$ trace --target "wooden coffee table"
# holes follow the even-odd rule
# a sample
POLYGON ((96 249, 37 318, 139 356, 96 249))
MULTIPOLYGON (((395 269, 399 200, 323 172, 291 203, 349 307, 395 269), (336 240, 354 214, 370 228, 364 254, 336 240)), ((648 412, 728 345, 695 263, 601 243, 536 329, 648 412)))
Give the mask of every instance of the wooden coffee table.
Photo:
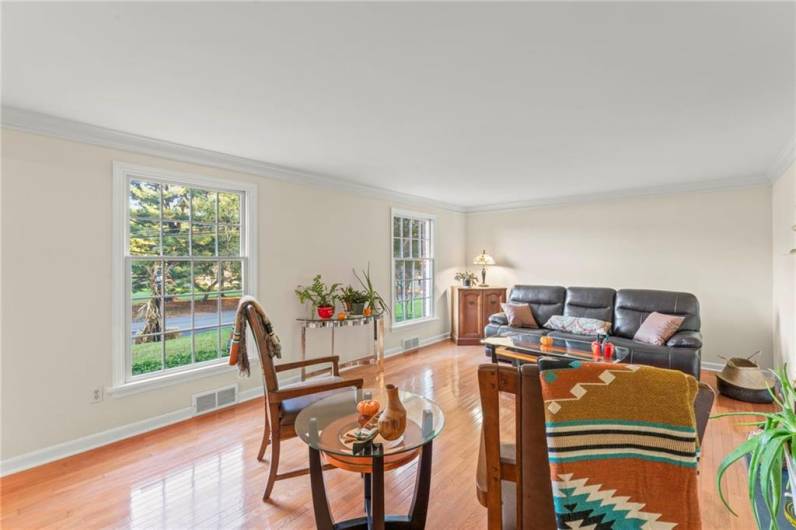
POLYGON ((591 349, 592 340, 566 339, 554 338, 550 345, 541 344, 539 336, 519 334, 507 335, 487 338, 482 341, 490 353, 492 362, 497 364, 499 360, 510 362, 517 366, 526 363, 535 363, 539 357, 544 356, 559 357, 583 361, 593 361, 618 363, 623 361, 631 353, 628 348, 616 346, 614 353, 610 359, 593 356, 591 349))

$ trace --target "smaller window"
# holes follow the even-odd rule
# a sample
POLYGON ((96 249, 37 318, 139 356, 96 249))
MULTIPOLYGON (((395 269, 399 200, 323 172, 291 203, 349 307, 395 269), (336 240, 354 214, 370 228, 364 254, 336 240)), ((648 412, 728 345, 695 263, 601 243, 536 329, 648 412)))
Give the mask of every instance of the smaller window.
POLYGON ((393 322, 399 324, 433 317, 434 313, 433 301, 434 283, 434 259, 433 216, 395 210, 392 213, 392 259, 393 269, 392 273, 393 283, 392 292, 393 322))

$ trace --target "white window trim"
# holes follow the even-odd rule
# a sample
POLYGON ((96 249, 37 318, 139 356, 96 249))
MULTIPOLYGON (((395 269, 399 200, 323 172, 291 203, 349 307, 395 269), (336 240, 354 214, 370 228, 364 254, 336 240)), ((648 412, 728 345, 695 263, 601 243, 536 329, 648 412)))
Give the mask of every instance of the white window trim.
MULTIPOLYGON (((162 180, 200 187, 245 193, 242 205, 241 240, 248 265, 244 273, 245 293, 257 297, 257 185, 247 182, 214 178, 113 161, 113 181, 112 282, 113 288, 112 305, 112 386, 106 390, 114 396, 121 396, 237 369, 226 364, 227 358, 187 366, 181 370, 131 380, 127 373, 127 288, 125 249, 129 216, 127 193, 127 182, 131 177, 154 180, 162 180)), ((257 355, 250 355, 250 362, 258 362, 257 355)))
POLYGON ((390 321, 391 323, 391 329, 397 329, 409 327, 438 320, 436 309, 436 241, 437 219, 436 215, 415 211, 397 208, 391 208, 389 224, 390 286, 392 314, 390 321), (430 244, 432 268, 431 273, 432 278, 431 301, 431 315, 423 318, 399 322, 395 322, 395 305, 396 301, 395 284, 395 267, 393 222, 395 217, 409 217, 431 221, 431 239, 430 244))

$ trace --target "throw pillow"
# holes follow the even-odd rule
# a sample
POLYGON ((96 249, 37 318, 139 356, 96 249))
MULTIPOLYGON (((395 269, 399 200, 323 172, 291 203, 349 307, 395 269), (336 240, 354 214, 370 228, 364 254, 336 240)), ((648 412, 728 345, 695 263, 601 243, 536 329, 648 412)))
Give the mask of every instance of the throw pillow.
POLYGON ((677 332, 685 318, 656 312, 649 314, 633 337, 633 340, 640 342, 659 346, 663 345, 677 332))
POLYGON ((534 317, 529 305, 525 304, 505 303, 501 303, 501 307, 506 315, 508 322, 511 327, 533 328, 538 328, 538 325, 534 317))
POLYGON ((570 333, 584 335, 595 335, 608 334, 611 327, 611 323, 597 319, 560 315, 554 315, 548 321, 544 327, 555 330, 568 332, 570 333))

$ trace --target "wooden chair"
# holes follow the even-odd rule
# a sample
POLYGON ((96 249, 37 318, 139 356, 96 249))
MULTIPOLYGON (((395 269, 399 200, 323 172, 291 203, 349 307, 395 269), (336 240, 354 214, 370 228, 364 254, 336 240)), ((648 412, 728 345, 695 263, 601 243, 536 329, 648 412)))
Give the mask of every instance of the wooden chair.
POLYGON ((543 529, 556 528, 544 425, 544 411, 536 365, 531 365, 537 374, 535 387, 523 381, 523 376, 518 368, 502 365, 486 364, 479 367, 478 374, 482 408, 482 436, 476 480, 476 489, 479 502, 488 509, 488 529, 493 530, 523 528, 543 529), (514 420, 514 439, 508 442, 501 441, 500 430, 500 392, 513 394, 515 403, 514 420))
MULTIPOLYGON (((537 364, 528 363, 519 368, 492 364, 480 365, 478 372, 482 409, 482 436, 476 480, 477 498, 488 509, 488 530, 513 529, 555 529, 557 525, 553 505, 553 498, 546 439, 544 406, 537 364), (501 442, 499 398, 500 391, 515 395, 515 439, 510 442, 501 442)), ((698 439, 702 441, 716 394, 708 384, 700 383, 694 406, 698 439)))
POLYGON ((254 307, 250 305, 246 310, 246 318, 254 336, 260 358, 264 381, 265 407, 265 419, 263 436, 258 456, 259 461, 263 462, 267 446, 272 446, 266 487, 263 497, 264 502, 269 498, 275 481, 303 475, 309 472, 309 467, 278 474, 281 441, 297 436, 294 425, 298 413, 312 403, 342 390, 354 387, 359 389, 363 388, 363 378, 343 379, 339 374, 339 356, 331 356, 275 365, 265 346, 267 333, 254 307), (332 363, 332 375, 288 385, 279 385, 277 373, 323 363, 332 363))

